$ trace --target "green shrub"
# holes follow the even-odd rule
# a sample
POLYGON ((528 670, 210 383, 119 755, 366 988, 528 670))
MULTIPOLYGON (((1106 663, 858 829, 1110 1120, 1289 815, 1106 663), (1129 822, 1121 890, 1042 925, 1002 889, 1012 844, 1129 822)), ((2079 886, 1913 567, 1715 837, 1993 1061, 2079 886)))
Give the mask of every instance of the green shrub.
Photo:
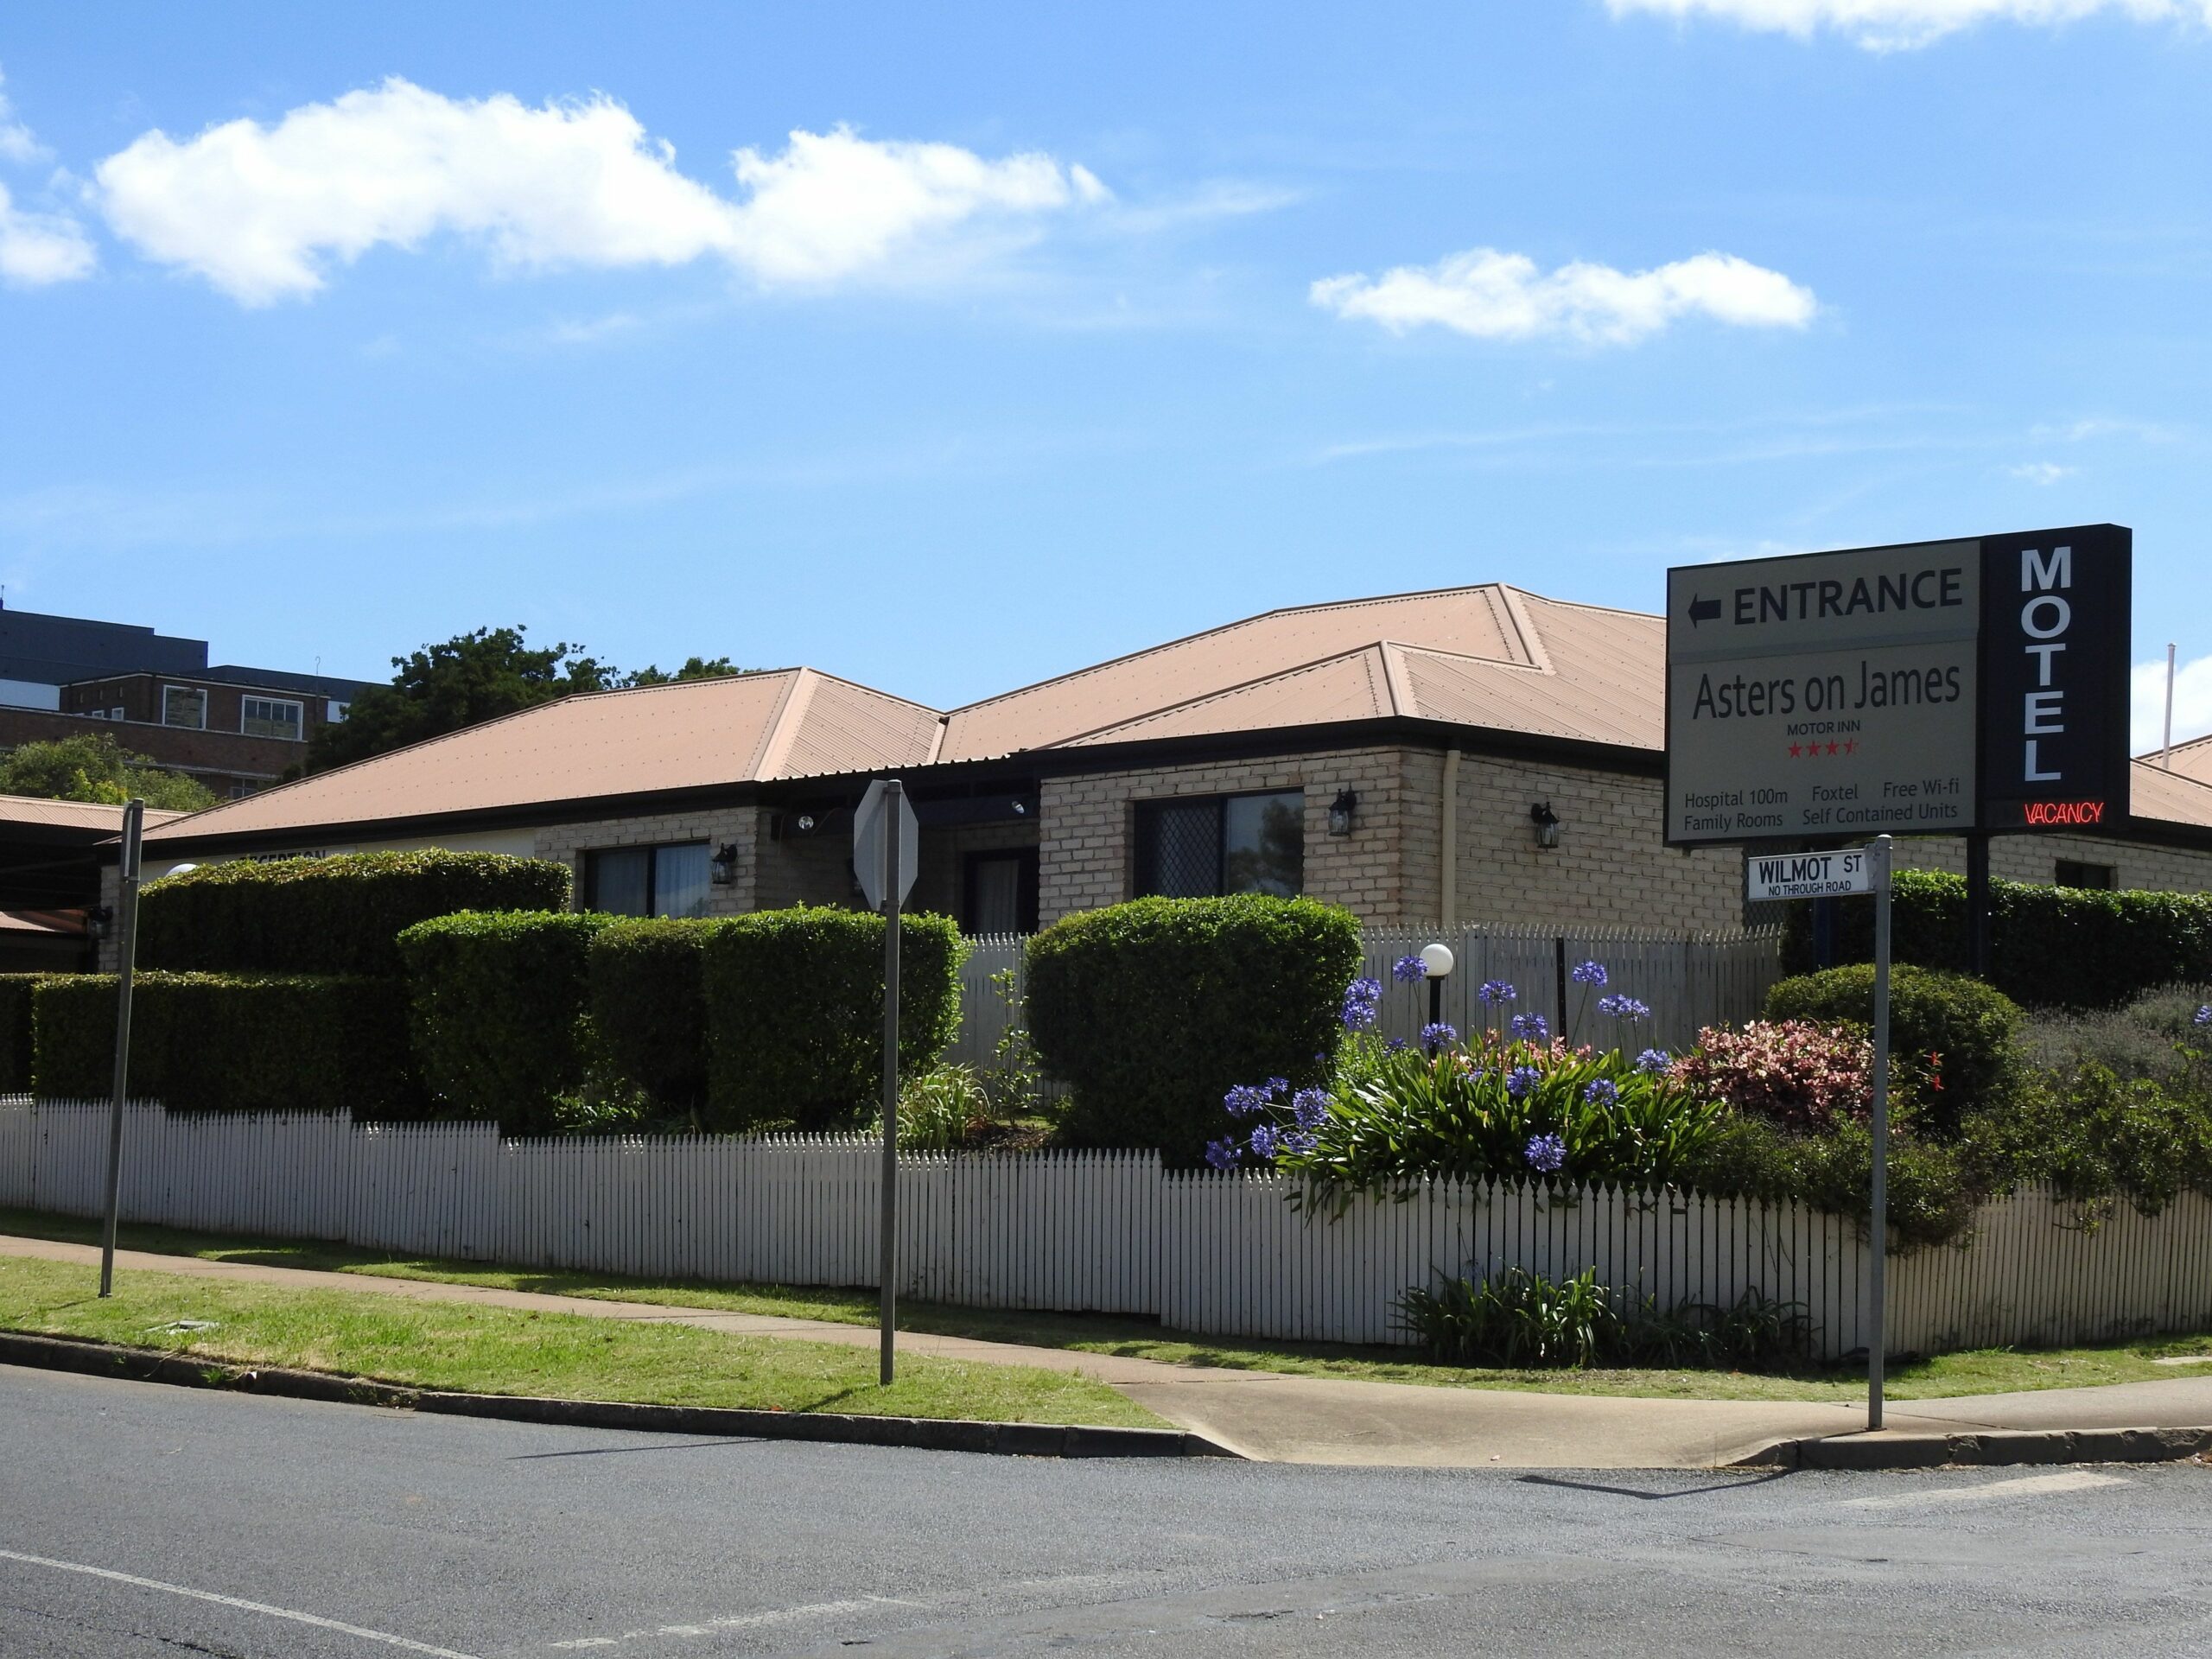
POLYGON ((638 1088, 664 1113, 681 1116, 696 1111, 705 1101, 707 1081, 703 956, 706 941, 723 924, 715 919, 617 919, 600 930, 591 942, 588 956, 590 1014, 614 1072, 638 1088))
MULTIPOLYGON (((375 978, 180 974, 156 970, 135 976, 129 1092, 135 1098, 159 1100, 175 1112, 347 1111, 362 1119, 420 1116, 426 1104, 409 1059, 405 988, 397 982, 375 978)), ((35 1090, 48 1098, 105 1097, 112 1088, 118 981, 113 976, 70 975, 43 977, 34 992, 35 1090)))
MULTIPOLYGON (((880 1111, 882 1059, 884 918, 838 908, 802 906, 734 918, 715 929, 704 945, 709 1112, 716 1128, 748 1131, 781 1127, 815 1131, 855 1128, 880 1111)), ((960 941, 957 925, 944 917, 920 913, 903 918, 899 1066, 908 1076, 932 1064, 958 1029, 960 941)))
MULTIPOLYGON (((1871 1211, 1872 1134, 1865 1123, 1843 1123, 1816 1135, 1794 1134, 1747 1116, 1732 1114, 1682 1178, 1685 1188, 1713 1196, 1749 1198, 1769 1203, 1793 1203, 1866 1223, 1871 1211)), ((1893 1132, 1889 1142, 1888 1217, 1892 1253, 1955 1242, 1967 1231, 1977 1205, 2010 1183, 1966 1155, 1965 1147, 1936 1141, 1910 1132, 1893 1132)))
MULTIPOLYGON (((1992 881, 1992 983, 2024 1007, 2101 1007, 2127 1002, 2148 988, 2170 983, 2212 982, 2212 895, 2062 888, 1998 880, 1992 881)), ((1960 971, 1968 964, 1964 880, 1949 874, 1900 870, 1895 876, 1892 944, 1895 959, 1936 969, 1960 971)), ((1872 957, 1872 905, 1853 901, 1838 904, 1835 949, 1839 963, 1865 962, 1872 957)), ((1789 906, 1783 934, 1783 964, 1788 972, 1802 973, 1813 968, 1810 906, 1789 906)))
MULTIPOLYGON (((2021 1009, 2005 995, 1971 977, 1898 964, 1892 969, 1891 991, 1891 1046, 1895 1077, 1912 1090, 1933 1130, 1954 1129, 1961 1114, 1994 1097, 2010 1065, 2012 1041, 2021 1018, 2021 1009)), ((1768 994, 1768 1019, 1829 1025, 1845 1021, 1868 1027, 1872 1019, 1874 969, 1871 964, 1856 964, 1782 981, 1768 994)))
POLYGON ((31 1089, 34 1056, 33 991, 44 976, 37 974, 0 974, 0 1094, 18 1094, 31 1089))
POLYGON ((966 1144, 972 1127, 988 1119, 991 1103, 985 1086, 972 1068, 955 1062, 938 1065, 902 1083, 899 1096, 899 1146, 908 1150, 950 1151, 966 1144))
POLYGON ((613 918, 596 914, 560 912, 463 912, 416 923, 398 936, 411 995, 411 1027, 417 1063, 432 1095, 453 1115, 497 1121, 508 1135, 543 1134, 563 1126, 563 1098, 577 1096, 590 1083, 594 1045, 588 1026, 588 951, 594 936, 613 918))
POLYGON ((141 898, 137 952, 143 968, 270 974, 369 975, 397 977, 404 971, 395 940, 411 924, 457 912, 559 910, 569 904, 570 874, 560 864, 499 855, 423 850, 206 865, 147 883, 141 898))
POLYGON ((1157 1147, 1171 1164, 1196 1165, 1221 1124, 1222 1099, 1231 1086, 1274 1076, 1308 1081, 1324 1075, 1339 1039, 1341 996, 1363 960, 1359 925, 1350 912, 1312 900, 1243 895, 1194 900, 1147 898, 1066 918, 1033 937, 1027 948, 1027 998, 1031 1034, 1045 1069, 1072 1088, 1063 1135, 1077 1144, 1157 1147))
POLYGON ((1777 1302, 1752 1287, 1726 1306, 1687 1300, 1669 1309, 1597 1283, 1594 1267, 1561 1282, 1516 1267, 1481 1281, 1441 1278, 1435 1290, 1414 1287, 1399 1299, 1400 1320, 1433 1358, 1446 1363, 1583 1369, 1595 1364, 1700 1366, 1774 1370, 1806 1365, 1811 1359, 1815 1329, 1803 1304, 1777 1302))

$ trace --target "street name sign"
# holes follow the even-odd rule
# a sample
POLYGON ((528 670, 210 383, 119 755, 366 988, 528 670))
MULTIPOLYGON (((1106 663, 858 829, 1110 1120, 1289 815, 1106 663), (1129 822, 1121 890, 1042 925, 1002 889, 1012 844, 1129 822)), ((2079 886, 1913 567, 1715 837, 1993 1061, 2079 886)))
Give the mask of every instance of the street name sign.
POLYGON ((1667 601, 1667 842, 1676 845, 1891 834, 2096 830, 2126 816, 2131 531, 2103 525, 1844 550, 1670 569, 1667 601))
POLYGON ((1873 890, 1872 873, 1865 850, 1751 857, 1746 863, 1746 897, 1753 902, 1837 897, 1868 893, 1873 890))
MULTIPOLYGON (((855 814, 853 868, 869 908, 880 911, 885 904, 884 834, 891 812, 887 780, 876 779, 869 785, 855 814)), ((913 887, 918 871, 918 823, 912 808, 902 788, 898 793, 898 899, 903 904, 913 887)))

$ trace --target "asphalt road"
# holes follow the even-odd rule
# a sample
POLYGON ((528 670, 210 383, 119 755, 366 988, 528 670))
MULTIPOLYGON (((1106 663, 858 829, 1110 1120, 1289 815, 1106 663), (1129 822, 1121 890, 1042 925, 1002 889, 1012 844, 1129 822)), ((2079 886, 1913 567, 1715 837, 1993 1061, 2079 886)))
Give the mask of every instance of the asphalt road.
POLYGON ((1214 1462, 1058 1463, 760 1441, 711 1441, 468 1421, 0 1370, 0 1657, 22 1659, 535 1655, 1101 1655, 1999 1654, 2205 1655, 2212 1647, 2212 1471, 2196 1466, 1770 1476, 1325 1469, 1214 1462))

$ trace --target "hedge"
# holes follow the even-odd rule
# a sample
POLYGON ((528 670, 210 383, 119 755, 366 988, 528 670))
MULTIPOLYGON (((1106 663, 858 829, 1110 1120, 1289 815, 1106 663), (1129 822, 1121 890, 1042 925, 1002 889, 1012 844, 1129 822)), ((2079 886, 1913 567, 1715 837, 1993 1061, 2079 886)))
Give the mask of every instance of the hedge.
MULTIPOLYGON (((857 1127, 879 1109, 881 1080, 884 918, 837 908, 802 906, 734 918, 715 929, 704 945, 709 1106, 714 1127, 741 1131, 785 1126, 813 1132, 857 1127)), ((909 1077, 932 1064, 958 1029, 960 935, 948 918, 917 913, 903 920, 899 1071, 909 1077)))
MULTIPOLYGON (((1992 883, 1992 983, 2023 1006, 2094 1007, 2122 1005, 2159 985, 2212 982, 2212 895, 2065 888, 1995 880, 1992 883)), ((1964 879, 1944 872, 1898 871, 1894 877, 1893 949, 1894 959, 1937 969, 1964 972, 1969 963, 1964 879)), ((1871 903, 1837 902, 1834 949, 1837 963, 1867 962, 1872 956, 1871 903)), ((1814 970, 1810 906, 1795 905, 1785 919, 1782 956, 1785 973, 1814 970)))
POLYGON ((725 924, 718 920, 662 918, 616 920, 598 931, 588 951, 588 1003, 593 1022, 613 1069, 664 1112, 682 1115, 699 1109, 706 1099, 707 1075, 703 953, 707 940, 725 924))
POLYGON ((395 941, 400 931, 416 922, 465 910, 507 911, 563 910, 569 903, 570 875, 562 864, 499 855, 429 850, 211 864, 149 882, 141 894, 137 960, 143 967, 181 970, 399 976, 403 969, 395 941))
POLYGON ((0 974, 0 1094, 20 1094, 31 1089, 33 1071, 33 991, 45 975, 33 974, 0 974))
MULTIPOLYGON (((1993 1101, 2006 1072, 2011 1046, 2021 1020, 2021 1008, 2004 994, 1970 976, 1898 964, 1892 969, 1891 992, 1891 1051, 1903 1069, 1900 1075, 1916 1084, 1931 1078, 1942 1085, 1925 1090, 1926 1103, 1942 1132, 1955 1130, 1960 1114, 1993 1101)), ((1784 980, 1771 988, 1765 1008, 1774 1020, 1805 1020, 1826 1026, 1845 1020, 1864 1027, 1872 1023, 1874 968, 1863 963, 1784 980)))
MULTIPOLYGON (((160 1101, 174 1112, 348 1112, 362 1119, 421 1116, 425 1104, 410 1060, 404 987, 393 981, 364 977, 212 975, 151 971, 135 976, 129 1091, 132 1097, 160 1101)), ((42 976, 32 994, 36 1041, 32 1079, 36 1094, 48 1098, 105 1098, 112 1089, 117 978, 105 974, 42 976)))
POLYGON ((414 1053, 427 1086, 449 1116, 495 1120, 507 1135, 552 1133, 559 1128, 559 1099, 583 1090, 594 1056, 586 1025, 588 950, 594 936, 614 918, 602 915, 563 912, 465 912, 416 923, 398 935, 398 949, 407 969, 414 1053))
POLYGON ((1070 1084, 1072 1096, 1063 1133, 1077 1144, 1157 1147, 1171 1164, 1196 1165, 1223 1123, 1223 1096, 1231 1086, 1280 1075, 1298 1082, 1319 1076, 1342 1034, 1339 1016, 1344 991, 1363 963, 1360 925, 1350 912, 1312 900, 1244 895, 1198 899, 1143 899, 1066 918, 1033 937, 1027 949, 1027 1009, 1031 1036, 1046 1070, 1070 1084))

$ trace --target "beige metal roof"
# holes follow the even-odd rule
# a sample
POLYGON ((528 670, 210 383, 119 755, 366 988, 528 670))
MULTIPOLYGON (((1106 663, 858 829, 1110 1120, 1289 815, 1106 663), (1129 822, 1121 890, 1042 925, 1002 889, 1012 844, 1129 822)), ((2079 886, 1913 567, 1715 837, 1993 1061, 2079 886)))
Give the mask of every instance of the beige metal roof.
POLYGON ((2160 820, 2212 828, 2212 780, 2201 781, 2177 768, 2170 772, 2161 767, 2154 759, 2137 758, 2132 766, 2131 814, 2137 818, 2160 820))
MULTIPOLYGON (((48 829, 79 830, 120 835, 124 808, 119 805, 7 795, 0 795, 0 825, 34 826, 48 829)), ((187 816, 180 812, 147 808, 143 820, 148 830, 187 816)))
MULTIPOLYGON (((2171 770, 2174 772, 2212 785, 2212 734, 2174 745, 2170 756, 2171 770)), ((2145 760, 2158 764, 2154 756, 2144 756, 2145 760)))
POLYGON ((935 711, 804 668, 568 697, 195 814, 148 841, 343 828, 349 824, 492 810, 920 762, 927 759, 939 721, 935 711))

